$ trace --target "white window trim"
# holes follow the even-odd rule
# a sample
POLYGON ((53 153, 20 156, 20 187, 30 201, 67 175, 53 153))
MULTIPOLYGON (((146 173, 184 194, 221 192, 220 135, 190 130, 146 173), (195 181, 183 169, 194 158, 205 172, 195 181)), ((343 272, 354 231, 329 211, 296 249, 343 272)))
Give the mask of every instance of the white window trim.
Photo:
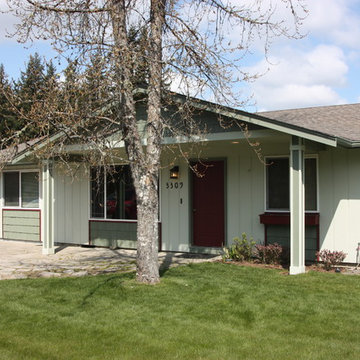
MULTIPOLYGON (((319 158, 318 154, 307 154, 303 157, 306 159, 308 158, 312 158, 316 159, 316 172, 317 180, 316 187, 317 199, 316 210, 305 210, 305 213, 319 213, 319 158)), ((268 165, 264 165, 264 206, 265 212, 284 213, 290 213, 290 208, 289 210, 275 209, 268 209, 267 206, 267 166, 268 165)), ((272 158, 288 158, 289 160, 289 165, 290 163, 290 155, 276 155, 272 156, 270 155, 266 155, 268 156, 264 156, 264 158, 265 164, 267 163, 267 159, 272 158)))
POLYGON ((41 208, 41 196, 40 175, 40 170, 38 169, 26 169, 22 170, 6 170, 2 171, 1 182, 1 205, 4 210, 9 209, 9 210, 14 209, 25 210, 40 210, 41 208), (37 173, 38 175, 38 195, 39 193, 38 202, 38 206, 36 207, 23 207, 21 206, 22 202, 21 183, 21 179, 22 173, 37 173), (4 175, 7 173, 19 173, 19 205, 17 206, 13 206, 5 205, 5 193, 4 188, 5 184, 4 175))

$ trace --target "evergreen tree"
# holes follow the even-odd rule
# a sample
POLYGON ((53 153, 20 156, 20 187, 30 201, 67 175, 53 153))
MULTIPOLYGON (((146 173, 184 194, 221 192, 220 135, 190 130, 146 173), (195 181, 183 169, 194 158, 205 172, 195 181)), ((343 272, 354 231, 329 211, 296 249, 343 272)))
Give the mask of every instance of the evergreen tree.
POLYGON ((141 28, 139 29, 134 26, 131 26, 128 32, 129 45, 131 50, 132 56, 132 61, 131 65, 132 69, 132 76, 131 80, 135 88, 138 87, 146 87, 148 83, 149 75, 148 51, 146 47, 146 44, 148 40, 148 31, 146 27, 141 28))
POLYGON ((35 55, 30 55, 29 62, 27 63, 26 70, 21 72, 20 78, 16 85, 16 90, 17 94, 23 101, 25 107, 30 107, 33 101, 40 99, 44 89, 46 81, 44 72, 45 68, 43 63, 38 53, 33 54, 35 55))
POLYGON ((58 85, 56 69, 52 62, 47 63, 41 59, 41 58, 37 52, 33 56, 31 54, 25 70, 21 72, 20 79, 15 84, 15 91, 17 107, 17 127, 22 130, 21 133, 21 138, 23 141, 47 134, 51 131, 51 124, 48 124, 40 126, 40 121, 37 123, 34 119, 34 114, 42 114, 41 108, 45 101, 47 99, 55 92, 58 85))
POLYGON ((44 89, 42 89, 46 91, 48 90, 47 87, 52 86, 56 83, 58 79, 57 70, 53 63, 51 59, 47 64, 46 62, 46 72, 44 75, 44 89))
POLYGON ((108 92, 110 89, 103 85, 106 84, 106 74, 108 70, 106 61, 106 57, 100 53, 96 53, 92 55, 92 56, 89 64, 84 72, 83 96, 83 100, 93 111, 100 107, 104 106, 104 101, 108 96, 108 92))
POLYGON ((1 137, 6 137, 13 128, 18 128, 17 120, 15 114, 9 101, 12 97, 13 90, 8 80, 8 76, 6 75, 5 70, 3 64, 0 64, 0 131, 1 137))

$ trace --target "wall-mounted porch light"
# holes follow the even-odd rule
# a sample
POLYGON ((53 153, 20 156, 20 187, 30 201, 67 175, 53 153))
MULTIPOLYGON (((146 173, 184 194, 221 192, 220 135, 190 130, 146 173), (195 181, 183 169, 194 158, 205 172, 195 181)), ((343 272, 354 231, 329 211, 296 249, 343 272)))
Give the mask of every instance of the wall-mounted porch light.
POLYGON ((174 167, 170 169, 170 179, 178 179, 179 177, 179 166, 174 166, 174 167))

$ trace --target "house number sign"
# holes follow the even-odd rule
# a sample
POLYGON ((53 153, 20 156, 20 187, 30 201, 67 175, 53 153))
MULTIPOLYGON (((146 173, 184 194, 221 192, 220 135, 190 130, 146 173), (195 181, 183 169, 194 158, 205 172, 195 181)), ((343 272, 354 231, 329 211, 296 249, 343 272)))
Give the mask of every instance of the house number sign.
POLYGON ((166 185, 166 189, 181 189, 183 186, 183 182, 167 182, 166 185))

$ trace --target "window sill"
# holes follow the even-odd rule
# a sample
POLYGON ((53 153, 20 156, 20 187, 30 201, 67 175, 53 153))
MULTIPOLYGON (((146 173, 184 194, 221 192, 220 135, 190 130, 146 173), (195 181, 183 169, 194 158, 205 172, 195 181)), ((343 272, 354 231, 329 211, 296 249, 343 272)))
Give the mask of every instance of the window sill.
MULTIPOLYGON (((290 212, 266 212, 264 213, 259 215, 260 219, 260 223, 266 225, 286 225, 290 224, 290 212)), ((312 213, 305 213, 305 225, 316 226, 314 225, 319 225, 320 214, 318 213, 310 212, 312 213)))
POLYGON ((26 211, 32 211, 37 210, 35 211, 40 211, 40 207, 29 208, 27 207, 28 208, 19 207, 13 206, 15 207, 8 206, 2 207, 3 210, 9 210, 26 211))

